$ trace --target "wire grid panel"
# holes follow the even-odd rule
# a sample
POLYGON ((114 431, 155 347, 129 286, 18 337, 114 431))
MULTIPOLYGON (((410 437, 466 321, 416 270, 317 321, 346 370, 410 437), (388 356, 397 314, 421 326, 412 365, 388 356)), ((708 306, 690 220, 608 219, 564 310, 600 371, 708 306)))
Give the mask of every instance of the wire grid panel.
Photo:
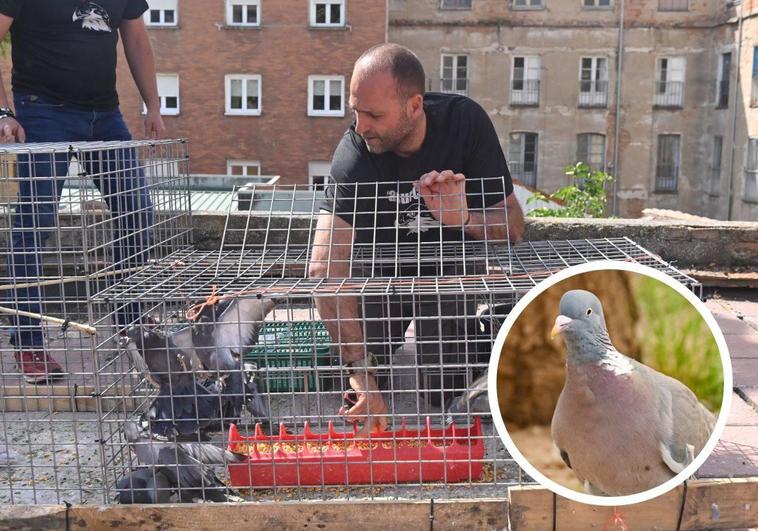
POLYGON ((92 305, 97 293, 124 280, 126 276, 191 245, 187 142, 180 140, 158 141, 91 142, 0 145, 0 247, 3 260, 0 276, 0 369, 3 407, 0 458, 6 457, 12 465, 1 468, 0 502, 56 503, 89 501, 102 496, 102 464, 96 399, 110 384, 98 378, 98 368, 109 363, 116 351, 113 341, 117 333, 146 314, 137 303, 92 305), (20 365, 44 359, 42 352, 60 364, 62 373, 46 380, 43 369, 22 377, 20 365), (76 323, 94 328, 95 336, 81 330, 76 323), (36 319, 37 313, 60 321, 36 319), (28 312, 33 316, 16 316, 16 310, 28 312))
MULTIPOLYGON (((498 440, 486 409, 486 394, 477 393, 498 328, 518 298, 543 279, 568 266, 600 259, 625 260, 648 264, 671 275, 697 291, 700 285, 627 238, 527 243, 511 247, 506 240, 481 242, 462 234, 458 241, 407 242, 381 241, 374 229, 363 239, 350 232, 348 252, 332 252, 341 241, 331 225, 325 262, 338 263, 348 274, 318 277, 312 270, 320 210, 325 205, 312 193, 274 185, 259 193, 255 186, 240 194, 226 218, 223 240, 216 249, 188 248, 167 256, 96 295, 95 302, 140 300, 155 323, 140 330, 153 347, 141 346, 142 361, 128 347, 100 372, 103 380, 114 381, 110 401, 100 401, 106 498, 131 490, 113 487, 125 479, 132 486, 145 463, 137 455, 137 447, 164 448, 161 437, 185 439, 243 453, 243 461, 205 467, 201 484, 167 480, 164 492, 170 499, 238 495, 247 500, 400 497, 404 498, 501 496, 505 486, 529 481, 498 440), (376 376, 385 409, 375 410, 388 420, 385 429, 360 442, 340 410, 352 406, 348 383, 350 374, 339 354, 351 349, 363 355, 370 351, 378 362, 376 376), (143 438, 130 451, 125 426, 137 420, 143 438), (205 341, 223 326, 218 323, 232 324, 208 352, 205 341), (208 353, 229 352, 227 368, 221 370, 208 353), (244 373, 243 384, 217 384, 235 373, 244 373), (136 369, 148 374, 142 380, 123 376, 136 369), (209 472, 228 472, 223 483, 209 472), (273 310, 260 311, 269 302, 273 310)), ((155 483, 167 468, 164 463, 143 473, 155 483)), ((189 449, 171 442, 167 454, 176 460, 189 449)))

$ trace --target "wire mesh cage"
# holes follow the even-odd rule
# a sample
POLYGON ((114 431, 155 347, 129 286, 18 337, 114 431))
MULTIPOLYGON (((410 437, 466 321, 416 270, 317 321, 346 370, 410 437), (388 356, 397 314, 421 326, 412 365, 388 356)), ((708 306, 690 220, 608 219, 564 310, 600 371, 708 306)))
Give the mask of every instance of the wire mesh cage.
POLYGON ((117 354, 114 338, 129 325, 140 321, 144 313, 137 302, 120 306, 91 304, 97 293, 150 263, 188 246, 191 241, 188 177, 188 145, 182 141, 24 144, 0 146, 0 247, 3 260, 0 282, 0 372, 2 376, 3 429, 1 455, 20 466, 5 468, 0 502, 55 502, 86 499, 88 477, 101 476, 97 405, 93 398, 105 392, 109 383, 98 379, 98 370, 117 354))
MULTIPOLYGON (((104 343, 93 344, 92 413, 77 412, 62 420, 54 450, 70 444, 76 451, 75 476, 62 476, 53 451, 52 472, 32 485, 11 482, 6 495, 14 501, 36 499, 43 484, 59 500, 124 503, 157 501, 376 498, 417 498, 504 496, 505 486, 531 482, 506 452, 491 423, 483 378, 497 331, 518 298, 543 279, 569 266, 600 259, 634 261, 660 269, 699 292, 699 284, 627 238, 511 244, 502 183, 465 189, 474 217, 461 212, 427 211, 412 184, 382 183, 321 191, 286 185, 249 185, 235 192, 219 234, 192 239, 182 222, 189 218, 189 202, 171 209, 177 229, 138 266, 91 291, 87 298, 88 321, 99 330, 118 320, 118 313, 137 305, 138 313, 115 349, 103 356, 104 343), (373 432, 345 417, 361 396, 351 392, 351 379, 369 380, 377 382, 367 409, 378 426, 373 432), (380 196, 397 198, 388 210, 376 200, 380 196), (385 213, 396 220, 393 224, 380 221, 385 213), (447 228, 437 221, 442 216, 452 221, 447 228)), ((20 447, 34 447, 22 429, 20 447)), ((52 419, 38 425, 54 433, 52 419)), ((20 417, 32 427, 30 410, 20 417)), ((7 470, 29 469, 29 462, 7 470)))

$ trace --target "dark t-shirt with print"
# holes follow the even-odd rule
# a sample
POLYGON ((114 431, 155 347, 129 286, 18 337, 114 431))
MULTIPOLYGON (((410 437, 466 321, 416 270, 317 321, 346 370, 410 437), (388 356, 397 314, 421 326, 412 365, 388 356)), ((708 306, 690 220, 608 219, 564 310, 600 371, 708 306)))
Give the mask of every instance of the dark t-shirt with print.
POLYGON ((95 2, 84 0, 0 0, 0 13, 14 19, 11 29, 13 71, 12 84, 14 92, 43 95, 61 102, 96 110, 109 110, 118 107, 118 97, 116 91, 116 72, 118 29, 124 19, 138 19, 148 8, 146 0, 99 0, 95 2))
POLYGON ((474 101, 464 96, 448 94, 428 93, 424 95, 424 107, 427 118, 426 136, 419 151, 411 157, 405 158, 392 153, 373 154, 369 152, 364 141, 351 126, 343 136, 334 154, 331 171, 332 184, 326 187, 322 208, 339 216, 355 229, 355 243, 361 246, 407 248, 412 249, 422 242, 426 248, 432 242, 457 242, 467 238, 459 227, 444 227, 431 216, 414 185, 421 175, 430 171, 451 170, 465 175, 468 208, 479 209, 497 204, 514 191, 504 155, 492 123, 485 111, 474 101))

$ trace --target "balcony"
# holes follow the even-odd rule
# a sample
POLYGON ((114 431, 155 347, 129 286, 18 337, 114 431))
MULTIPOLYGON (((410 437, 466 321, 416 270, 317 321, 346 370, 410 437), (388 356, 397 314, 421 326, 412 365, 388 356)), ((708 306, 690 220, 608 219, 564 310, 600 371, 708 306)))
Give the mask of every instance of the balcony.
POLYGON ((684 82, 678 81, 656 81, 655 86, 655 105, 659 107, 682 107, 683 103, 683 94, 684 82))
POLYGON ((689 11, 688 0, 659 0, 658 5, 658 11, 689 11))
POLYGON ((451 93, 463 95, 468 95, 468 80, 465 78, 440 78, 439 91, 445 93, 451 93))
POLYGON ((679 169, 677 165, 673 164, 657 164, 656 171, 655 192, 661 193, 673 193, 677 192, 678 182, 678 177, 679 169))
POLYGON ((511 85, 510 104, 513 106, 538 106, 540 98, 540 80, 514 80, 511 85))
POLYGON ((608 81, 604 80, 580 80, 580 90, 578 102, 578 107, 606 107, 608 98, 608 81))

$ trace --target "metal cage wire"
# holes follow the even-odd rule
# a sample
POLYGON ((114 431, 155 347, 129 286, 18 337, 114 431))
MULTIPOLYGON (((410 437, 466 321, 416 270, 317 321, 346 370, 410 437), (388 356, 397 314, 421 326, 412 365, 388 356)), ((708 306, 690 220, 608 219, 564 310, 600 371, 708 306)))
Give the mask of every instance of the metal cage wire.
MULTIPOLYGON (((9 360, 3 365, 4 402, 16 404, 17 413, 3 413, 5 446, 28 450, 28 462, 6 469, 8 489, 0 493, 9 502, 42 501, 113 502, 117 482, 140 466, 125 437, 125 422, 137 420, 147 433, 159 423, 145 415, 156 405, 156 380, 167 379, 169 417, 213 428, 198 429, 185 439, 245 451, 248 460, 231 466, 223 484, 207 475, 193 491, 179 480, 164 488, 167 494, 213 499, 214 491, 248 500, 279 499, 395 498, 500 496, 504 486, 531 482, 508 455, 488 419, 490 413, 466 408, 452 416, 445 405, 468 390, 485 368, 500 324, 518 299, 541 280, 566 267, 599 259, 634 261, 663 270, 701 295, 699 284, 627 238, 509 244, 508 232, 477 241, 461 230, 452 242, 426 237, 443 229, 427 219, 423 232, 418 209, 408 220, 411 237, 400 242, 398 226, 387 227, 388 236, 372 225, 360 238, 351 230, 348 252, 335 250, 350 272, 342 277, 312 278, 309 274, 318 216, 323 208, 335 207, 335 191, 326 190, 326 199, 303 186, 251 185, 236 191, 225 216, 222 240, 192 235, 185 144, 168 142, 92 146, 92 157, 107 157, 109 151, 135 149, 152 200, 155 220, 144 229, 152 235, 141 262, 113 261, 113 223, 104 212, 81 207, 81 199, 92 193, 86 170, 79 172, 78 186, 62 195, 59 219, 72 215, 63 232, 83 243, 77 253, 60 238, 47 251, 61 262, 67 254, 87 256, 88 275, 128 268, 130 272, 88 282, 85 296, 56 299, 64 307, 82 306, 82 316, 99 331, 95 339, 64 340, 56 354, 64 354, 70 372, 63 395, 74 413, 56 413, 56 386, 33 389, 21 384, 9 360), (169 340, 194 327, 192 316, 213 293, 224 302, 273 300, 277 305, 259 324, 238 307, 230 318, 232 337, 242 336, 257 324, 249 344, 216 343, 217 351, 228 347, 238 361, 236 369, 227 372, 198 363, 198 354, 169 340), (378 370, 390 425, 386 434, 369 439, 365 448, 352 443, 353 429, 340 414, 350 372, 340 360, 339 351, 352 346, 380 355, 378 370), (128 322, 161 335, 160 353, 168 362, 188 354, 180 371, 155 372, 145 379, 125 344, 113 346, 120 318, 136 306, 139 314, 128 322), (217 390, 232 372, 243 372, 255 383, 268 417, 210 407, 201 414, 200 397, 212 387, 214 399, 250 399, 250 388, 217 390), (355 301, 360 316, 337 313, 331 322, 319 314, 315 302, 319 297, 355 301), (339 332, 346 322, 358 323, 366 344, 353 344, 339 332), (182 373, 192 373, 193 393, 175 386, 182 373), (180 412, 178 404, 189 404, 190 415, 180 412), (8 427, 17 418, 26 428, 8 427), (69 461, 58 458, 63 448, 69 461)), ((379 184, 354 188, 349 217, 378 218, 379 184)), ((178 462, 182 447, 153 436, 141 444, 160 449, 167 444, 178 462)), ((49 277, 62 283, 77 269, 66 265, 49 277)), ((384 183, 383 193, 409 194, 394 183, 384 183)), ((166 470, 155 465, 147 474, 154 480, 166 470)), ((497 205, 500 198, 480 197, 480 204, 497 205)), ((51 146, 48 153, 70 153, 67 147, 51 146)), ((225 466, 202 468, 222 473, 225 466)), ((53 301, 44 294, 46 308, 53 301)))

